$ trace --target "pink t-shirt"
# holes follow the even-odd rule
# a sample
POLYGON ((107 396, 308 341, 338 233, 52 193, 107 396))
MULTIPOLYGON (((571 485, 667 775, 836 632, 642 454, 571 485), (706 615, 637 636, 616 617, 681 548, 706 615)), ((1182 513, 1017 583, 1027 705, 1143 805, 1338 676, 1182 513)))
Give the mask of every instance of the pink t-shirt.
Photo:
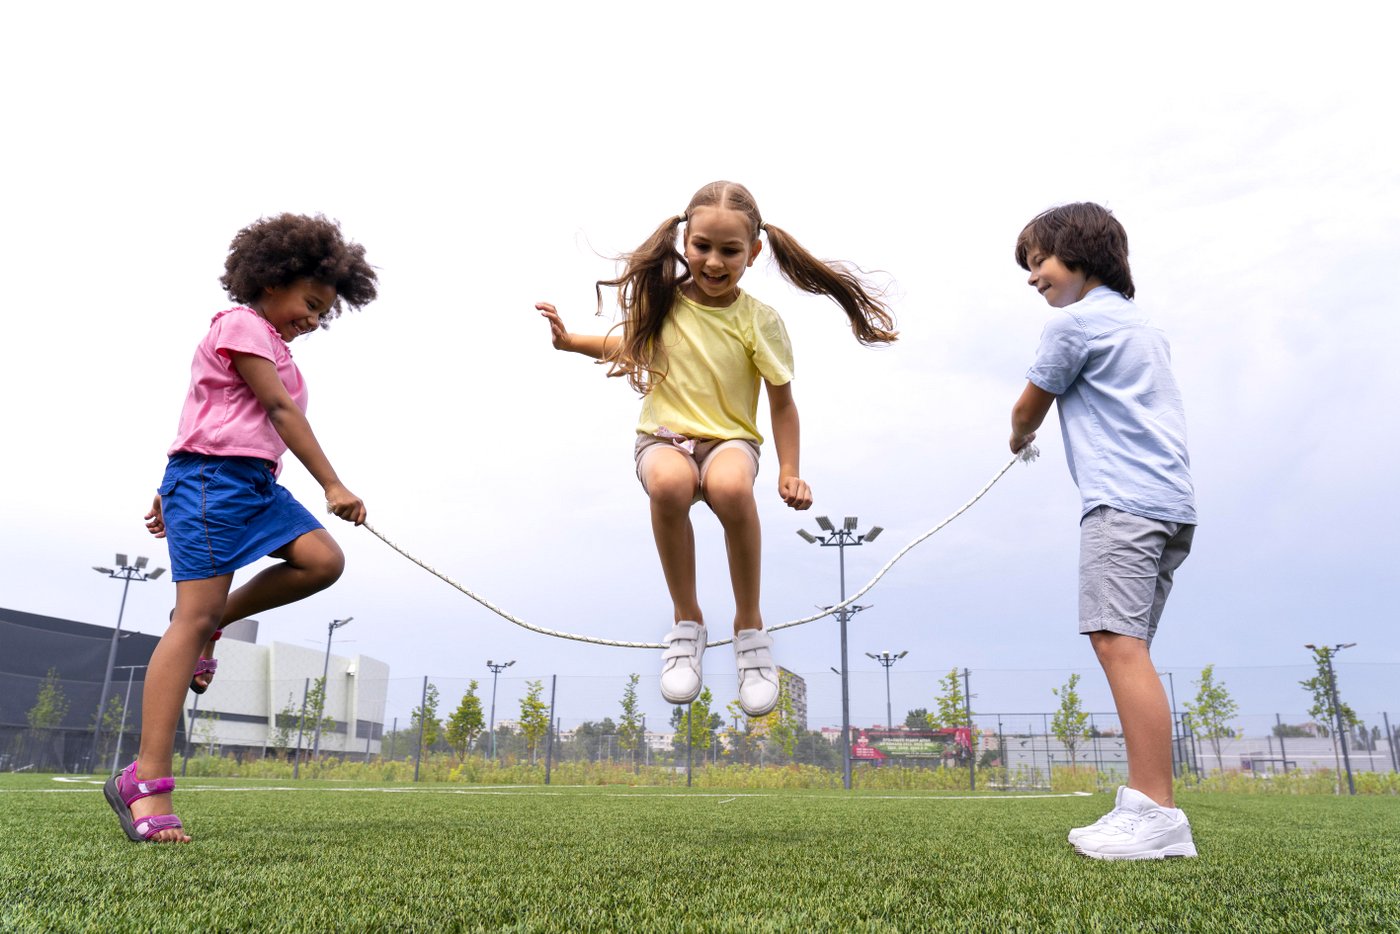
POLYGON ((261 458, 276 463, 275 473, 281 473, 281 456, 288 448, 269 420, 266 411, 233 365, 232 354, 236 352, 258 355, 273 362, 282 381, 296 405, 305 412, 308 395, 306 384, 287 347, 272 325, 251 308, 240 306, 220 312, 213 318, 209 332, 196 349, 191 368, 191 382, 181 415, 177 436, 168 454, 182 451, 222 456, 239 456, 261 458))

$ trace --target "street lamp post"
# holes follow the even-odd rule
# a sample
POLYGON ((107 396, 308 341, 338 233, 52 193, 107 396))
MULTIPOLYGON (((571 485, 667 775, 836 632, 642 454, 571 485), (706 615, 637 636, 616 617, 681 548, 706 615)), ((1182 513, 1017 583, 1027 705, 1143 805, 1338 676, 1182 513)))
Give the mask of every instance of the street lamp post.
POLYGON ((516 663, 514 659, 503 663, 495 663, 489 659, 487 665, 493 674, 493 687, 489 730, 491 735, 491 759, 496 760, 496 735, 494 729, 494 721, 496 706, 497 679, 500 672, 516 663))
MULTIPOLYGON (((857 517, 846 516, 842 528, 836 528, 827 516, 817 516, 815 520, 823 533, 815 535, 803 529, 797 530, 797 534, 809 543, 838 548, 840 575, 840 603, 846 602, 845 589, 844 548, 848 546, 857 546, 874 540, 883 530, 880 526, 872 526, 868 532, 861 534, 856 532, 857 517)), ((869 607, 851 606, 838 611, 840 640, 842 704, 843 789, 851 789, 851 762, 849 708, 849 676, 847 642, 847 621, 855 612, 869 607)))
POLYGON ((148 558, 138 555, 133 563, 128 563, 127 555, 118 553, 115 557, 117 569, 95 566, 94 570, 111 578, 124 580, 123 588, 117 623, 112 635, 102 686, 99 696, 94 729, 93 745, 90 760, 96 762, 102 728, 102 720, 111 682, 129 585, 132 580, 143 581, 157 579, 165 573, 165 568, 155 567, 147 572, 148 558))
MULTIPOLYGON (((1346 737, 1346 726, 1337 691, 1335 672, 1333 666, 1332 657, 1335 653, 1347 648, 1354 647, 1357 643, 1344 643, 1322 648, 1328 671, 1328 686, 1336 722, 1335 728, 1340 740, 1342 754, 1347 776, 1349 794, 1356 795, 1354 779, 1351 767, 1346 737)), ((1317 651, 1318 647, 1313 644, 1305 644, 1306 648, 1317 651)))
POLYGON ((884 667, 886 676, 887 698, 887 729, 891 730, 895 728, 893 723, 890 687, 890 670, 893 664, 907 655, 907 650, 894 654, 886 650, 878 654, 866 652, 867 657, 876 660, 884 667))
POLYGON ((333 620, 329 622, 327 644, 323 666, 323 675, 321 681, 320 700, 319 709, 316 713, 316 724, 313 742, 313 759, 319 760, 319 743, 328 695, 328 667, 332 636, 335 630, 346 625, 352 621, 354 617, 348 617, 342 620, 333 620))
POLYGON ((122 715, 113 753, 112 774, 116 775, 118 768, 118 762, 132 689, 134 670, 139 669, 145 670, 148 665, 133 665, 129 666, 116 666, 128 670, 128 683, 122 709, 122 715))

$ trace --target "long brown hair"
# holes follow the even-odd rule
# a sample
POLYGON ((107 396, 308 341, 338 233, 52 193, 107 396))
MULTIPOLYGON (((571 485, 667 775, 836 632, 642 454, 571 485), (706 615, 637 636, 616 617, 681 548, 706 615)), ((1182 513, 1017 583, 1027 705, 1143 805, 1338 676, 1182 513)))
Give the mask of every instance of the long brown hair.
POLYGON ((608 358, 610 376, 625 376, 632 387, 644 395, 666 375, 653 367, 655 350, 664 323, 672 307, 677 290, 691 279, 684 255, 676 249, 678 230, 696 208, 708 207, 728 208, 744 214, 749 220, 751 242, 759 240, 760 232, 766 232, 773 255, 783 277, 800 290, 829 297, 842 308, 858 341, 866 345, 890 343, 897 339, 893 315, 882 299, 881 292, 863 277, 863 270, 842 262, 819 260, 783 229, 764 222, 752 194, 741 184, 719 180, 704 186, 693 195, 684 212, 664 220, 640 247, 622 257, 626 264, 620 277, 596 282, 595 288, 601 310, 603 286, 618 288, 623 317, 623 337, 615 352, 608 358))

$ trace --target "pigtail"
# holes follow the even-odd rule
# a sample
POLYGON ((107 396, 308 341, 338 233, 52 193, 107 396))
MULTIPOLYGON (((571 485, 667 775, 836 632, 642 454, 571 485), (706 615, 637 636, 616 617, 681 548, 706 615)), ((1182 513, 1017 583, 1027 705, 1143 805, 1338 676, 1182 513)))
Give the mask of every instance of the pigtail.
POLYGON ((609 364, 608 376, 624 376, 631 387, 644 395, 664 378, 664 372, 653 368, 660 332, 674 300, 676 289, 690 279, 683 257, 675 248, 678 228, 685 219, 684 215, 675 215, 663 222, 638 249, 622 257, 625 264, 623 275, 611 280, 599 280, 595 285, 599 312, 602 308, 602 287, 618 288, 618 301, 623 313, 623 336, 617 350, 603 361, 609 364))
POLYGON ((828 296, 843 308, 858 341, 863 345, 884 344, 897 340, 894 318, 881 298, 880 292, 858 274, 862 272, 843 263, 822 261, 814 256, 789 234, 772 224, 763 224, 774 259, 784 277, 796 287, 809 293, 828 296))

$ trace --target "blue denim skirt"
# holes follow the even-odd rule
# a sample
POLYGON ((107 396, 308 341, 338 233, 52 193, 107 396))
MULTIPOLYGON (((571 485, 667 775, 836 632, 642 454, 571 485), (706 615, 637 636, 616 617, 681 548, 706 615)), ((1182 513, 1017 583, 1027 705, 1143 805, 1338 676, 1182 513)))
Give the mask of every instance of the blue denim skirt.
POLYGON ((179 452, 171 456, 159 490, 174 581, 202 579, 229 574, 281 548, 302 535, 324 527, 273 476, 273 464, 262 459, 179 452))

